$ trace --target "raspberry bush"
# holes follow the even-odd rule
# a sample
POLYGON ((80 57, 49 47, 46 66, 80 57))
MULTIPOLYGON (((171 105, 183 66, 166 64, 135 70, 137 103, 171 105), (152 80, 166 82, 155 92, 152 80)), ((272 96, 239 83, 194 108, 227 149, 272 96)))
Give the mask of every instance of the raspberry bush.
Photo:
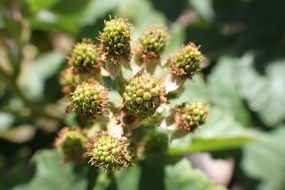
MULTIPOLYGON (((94 167, 104 169, 109 172, 120 168, 129 167, 144 156, 152 153, 165 151, 171 139, 176 138, 173 134, 180 133, 184 135, 195 132, 207 120, 208 105, 201 102, 191 102, 191 96, 181 105, 170 107, 169 100, 176 98, 183 92, 183 82, 177 85, 175 89, 167 90, 174 82, 175 76, 185 77, 189 80, 201 70, 200 66, 204 57, 197 47, 191 42, 173 55, 168 55, 168 61, 160 58, 166 48, 170 34, 165 27, 152 27, 146 30, 135 42, 134 48, 130 45, 132 32, 134 28, 128 20, 123 18, 111 18, 104 22, 104 27, 99 37, 99 44, 93 44, 90 39, 76 44, 70 53, 68 67, 62 72, 60 81, 62 86, 62 91, 66 93, 70 103, 67 111, 73 112, 80 118, 87 121, 92 121, 97 127, 95 134, 88 135, 93 128, 92 126, 84 127, 86 141, 83 147, 88 147, 85 152, 86 164, 90 164, 94 167), (116 86, 117 91, 122 100, 122 104, 116 105, 108 98, 108 90, 105 82, 106 78, 110 78, 116 86), (150 134, 146 131, 139 134, 140 138, 134 138, 139 128, 145 128, 146 123, 153 128, 150 134), (126 77, 126 71, 132 74, 126 77), (171 94, 177 94, 173 98, 171 94), (148 69, 151 64, 152 70, 148 69), (167 116, 163 113, 169 112, 167 116), (163 123, 167 123, 163 128, 163 123)), ((67 158, 69 154, 64 145, 68 138, 61 131, 57 141, 57 148, 63 151, 63 156, 67 158)), ((81 151, 78 156, 82 157, 81 151)))

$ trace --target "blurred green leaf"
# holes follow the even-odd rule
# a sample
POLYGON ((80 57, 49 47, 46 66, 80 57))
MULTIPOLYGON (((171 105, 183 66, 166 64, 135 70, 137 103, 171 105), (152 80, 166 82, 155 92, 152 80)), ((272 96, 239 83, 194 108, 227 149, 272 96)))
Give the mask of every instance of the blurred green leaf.
POLYGON ((131 189, 136 190, 134 189, 139 189, 139 182, 141 171, 141 169, 137 166, 133 166, 135 167, 130 167, 132 168, 122 170, 115 173, 115 177, 117 186, 117 190, 122 190, 131 189))
POLYGON ((13 123, 15 120, 14 116, 5 112, 0 112, 0 132, 4 131, 10 127, 13 123))
POLYGON ((52 190, 50 189, 59 190, 86 190, 87 181, 84 179, 79 179, 77 174, 73 172, 73 168, 72 163, 60 164, 60 157, 59 153, 54 150, 45 150, 37 153, 36 154, 33 159, 36 165, 36 171, 35 176, 29 183, 22 185, 17 186, 12 190, 52 190))
POLYGON ((27 183, 31 178, 33 174, 34 168, 29 166, 27 167, 31 154, 31 152, 30 148, 24 147, 22 147, 16 150, 12 151, 10 146, 6 147, 3 147, 6 145, 2 144, 1 146, 0 161, 0 166, 1 170, 0 175, 0 189, 3 190, 11 190, 16 184, 27 183), (8 154, 12 156, 4 155, 4 152, 8 152, 10 153, 8 154))
POLYGON ((189 4, 193 7, 196 12, 206 20, 208 21, 212 21, 214 19, 215 13, 213 9, 213 1, 211 0, 202 1, 200 0, 188 0, 189 4))
POLYGON ((182 48, 183 44, 185 40, 186 36, 184 29, 184 28, 179 25, 175 23, 171 26, 171 27, 169 43, 167 44, 166 49, 162 56, 162 60, 166 60, 174 53, 181 48, 182 48))
POLYGON ((128 18, 133 25, 135 26, 136 30, 135 29, 133 33, 134 38, 132 39, 136 40, 136 39, 146 28, 156 24, 160 24, 161 25, 165 23, 165 19, 163 14, 154 9, 149 1, 133 0, 128 0, 126 1, 121 1, 120 5, 118 9, 118 15, 128 18))
POLYGON ((233 113, 236 119, 246 126, 250 124, 250 117, 241 97, 239 87, 238 81, 236 75, 242 75, 242 73, 237 72, 236 69, 237 62, 230 58, 223 57, 219 60, 218 64, 214 69, 208 79, 209 83, 209 97, 212 102, 224 108, 233 113))
POLYGON ((189 189, 198 190, 224 190, 225 188, 216 185, 208 179, 206 177, 202 172, 193 169, 189 161, 185 159, 184 159, 172 166, 166 166, 165 171, 165 182, 166 190, 191 190, 189 189))
POLYGON ((40 56, 36 61, 36 66, 35 64, 36 70, 36 72, 42 80, 44 80, 53 75, 57 73, 60 68, 62 63, 65 58, 65 56, 59 52, 53 51, 52 52, 46 53, 40 56))
POLYGON ((184 89, 182 93, 177 98, 171 99, 169 101, 172 107, 174 107, 181 104, 186 102, 197 101, 205 101, 205 102, 209 101, 208 90, 205 82, 202 77, 198 76, 196 76, 192 79, 194 80, 188 80, 184 83, 183 88, 184 89))
POLYGON ((254 178, 261 180, 258 190, 283 190, 285 183, 285 164, 284 160, 285 154, 285 143, 284 139, 285 133, 285 125, 272 132, 269 138, 262 142, 257 142, 250 144, 244 149, 245 157, 243 161, 243 167, 244 171, 246 171, 248 175, 254 178))
POLYGON ((60 1, 61 0, 49 0, 45 1, 37 0, 28 0, 29 7, 31 11, 36 12, 42 9, 47 9, 51 7, 60 1))
POLYGON ((5 130, 0 133, 0 138, 11 142, 18 143, 23 143, 33 138, 35 134, 35 130, 34 126, 30 125, 26 125, 22 124, 14 128, 10 128, 5 130))
POLYGON ((98 18, 103 16, 111 10, 116 8, 118 5, 120 1, 121 0, 109 0, 107 4, 105 0, 91 0, 82 17, 82 21, 83 25, 91 25, 89 24, 95 23, 98 18), (94 11, 95 10, 97 11, 94 11))
POLYGON ((60 53, 54 51, 41 55, 36 61, 35 59, 35 64, 30 64, 23 68, 19 78, 18 80, 20 84, 21 88, 25 93, 26 97, 30 99, 34 99, 38 100, 42 98, 44 89, 44 83, 47 78, 57 73, 60 68, 61 64, 64 60, 64 56, 60 53))
POLYGON ((110 90, 112 91, 109 91, 108 96, 110 101, 116 106, 120 106, 122 103, 122 98, 118 92, 114 90, 110 90))
POLYGON ((285 66, 285 61, 283 60, 272 62, 268 67, 266 71, 266 75, 264 76, 259 75, 255 70, 253 66, 253 55, 247 53, 243 58, 239 59, 233 59, 233 62, 237 62, 239 63, 236 68, 236 72, 239 73, 238 78, 241 93, 247 101, 249 106, 252 110, 257 112, 263 122, 268 125, 273 127, 279 124, 285 120, 285 109, 281 106, 285 104, 285 66))
POLYGON ((184 155, 190 153, 204 151, 218 151, 232 149, 240 148, 241 147, 250 141, 255 140, 261 140, 265 137, 262 134, 244 127, 238 122, 234 118, 232 114, 218 107, 211 107, 209 113, 208 121, 203 125, 193 134, 189 134, 182 138, 172 140, 171 146, 168 153, 173 154, 184 155))

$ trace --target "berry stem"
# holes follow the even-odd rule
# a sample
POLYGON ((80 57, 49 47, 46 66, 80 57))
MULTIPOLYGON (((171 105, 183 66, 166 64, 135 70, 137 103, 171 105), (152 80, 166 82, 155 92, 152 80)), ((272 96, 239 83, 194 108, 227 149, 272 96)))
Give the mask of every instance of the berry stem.
POLYGON ((117 80, 118 90, 119 94, 122 95, 124 91, 125 86, 127 82, 124 78, 123 76, 122 69, 121 69, 116 79, 117 80))

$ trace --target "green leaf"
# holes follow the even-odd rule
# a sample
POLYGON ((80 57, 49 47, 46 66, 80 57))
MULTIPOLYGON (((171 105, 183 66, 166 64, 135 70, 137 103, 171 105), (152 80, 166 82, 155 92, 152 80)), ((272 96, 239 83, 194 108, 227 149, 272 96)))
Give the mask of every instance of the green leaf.
POLYGON ((185 159, 184 159, 172 166, 166 166, 165 171, 165 182, 166 190, 191 190, 189 189, 198 190, 224 190, 225 188, 216 185, 212 182, 201 172, 192 168, 189 161, 185 159))
POLYGON ((262 134, 244 127, 238 122, 234 118, 229 112, 218 107, 211 107, 209 112, 208 121, 203 125, 193 134, 189 134, 182 138, 172 140, 171 146, 168 151, 169 154, 180 155, 184 155, 190 153, 204 151, 216 151, 240 148, 250 141, 255 140, 261 140, 265 137, 262 134))
POLYGON ((285 185, 285 164, 284 160, 285 154, 285 143, 284 139, 285 133, 285 125, 272 132, 269 138, 262 142, 256 142, 248 145, 244 150, 245 157, 243 161, 242 166, 248 175, 254 178, 261 180, 261 182, 258 188, 260 190, 283 190, 285 185))
POLYGON ((15 120, 14 116, 10 114, 4 112, 0 112, 0 133, 1 133, 6 130, 12 125, 15 120))
POLYGON ((184 28, 178 24, 174 23, 171 27, 169 43, 167 44, 166 49, 162 56, 162 60, 167 60, 171 54, 175 53, 175 52, 181 48, 185 40, 186 36, 185 32, 185 28, 184 28))
POLYGON ((17 186, 12 190, 52 190, 50 189, 59 190, 85 190, 88 182, 84 179, 79 179, 78 175, 73 172, 73 168, 72 163, 60 164, 60 157, 59 153, 58 153, 53 150, 46 150, 36 153, 33 160, 36 164, 36 171, 35 176, 29 183, 22 185, 17 186))
POLYGON ((82 21, 83 25, 88 25, 96 22, 97 19, 103 16, 111 10, 116 8, 118 6, 119 2, 118 0, 109 0, 107 4, 105 0, 92 0, 89 4, 89 5, 86 9, 82 17, 82 21), (94 11, 95 10, 97 11, 94 11))
POLYGON ((32 12, 36 12, 42 9, 47 9, 51 7, 60 1, 61 0, 50 0, 46 1, 34 0, 28 0, 29 7, 32 12))
POLYGON ((208 0, 204 1, 198 0, 188 0, 189 4, 193 7, 196 12, 206 20, 208 21, 212 21, 214 19, 215 15, 215 13, 213 9, 213 0, 208 0))
POLYGON ((179 97, 172 99, 169 100, 171 106, 174 107, 181 104, 186 102, 197 101, 205 101, 205 102, 209 101, 208 90, 205 82, 202 77, 198 76, 196 76, 192 79, 194 80, 187 80, 183 86, 183 91, 179 96, 179 97))
POLYGON ((35 64, 33 65, 30 64, 23 68, 18 80, 19 80, 20 85, 21 89, 25 92, 26 97, 30 98, 28 99, 39 100, 43 95, 44 87, 44 83, 47 78, 57 73, 59 69, 64 58, 65 57, 61 54, 57 52, 50 52, 40 56, 36 61, 35 59, 35 64))
POLYGON ((139 189, 139 182, 141 171, 141 169, 137 166, 135 166, 128 169, 124 169, 115 173, 115 176, 117 187, 118 190, 135 189, 139 189))
POLYGON ((209 78, 209 93, 211 101, 216 104, 224 108, 233 113, 236 119, 246 126, 250 124, 250 117, 248 112, 246 108, 243 103, 240 93, 239 84, 238 85, 237 75, 242 75, 242 73, 236 71, 236 66, 238 62, 230 58, 224 57, 219 60, 218 65, 214 69, 209 78))
POLYGON ((122 98, 118 92, 114 90, 110 90, 108 94, 108 95, 110 102, 111 102, 116 106, 120 106, 122 103, 122 98))
POLYGON ((128 1, 120 1, 120 5, 118 10, 118 14, 123 17, 129 18, 130 22, 135 25, 136 30, 132 33, 134 33, 134 40, 140 34, 148 27, 155 24, 159 23, 161 24, 165 23, 165 19, 162 13, 155 10, 150 2, 146 1, 136 0, 135 1, 131 0, 126 0, 128 1))
POLYGON ((236 68, 236 72, 240 74, 238 78, 241 93, 247 101, 250 107, 253 111, 257 112, 261 119, 264 123, 270 126, 276 126, 282 122, 285 118, 285 110, 281 105, 285 105, 285 82, 285 60, 273 62, 269 65, 266 71, 266 75, 264 76, 259 75, 255 70, 253 64, 254 55, 248 54, 240 59, 236 59, 240 64, 236 68))

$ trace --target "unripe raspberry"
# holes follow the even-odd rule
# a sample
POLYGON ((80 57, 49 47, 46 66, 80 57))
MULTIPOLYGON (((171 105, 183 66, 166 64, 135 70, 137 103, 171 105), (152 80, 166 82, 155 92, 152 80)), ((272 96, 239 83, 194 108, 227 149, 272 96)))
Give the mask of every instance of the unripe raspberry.
POLYGON ((164 93, 161 87, 158 83, 158 82, 151 78, 151 76, 146 74, 143 74, 136 76, 130 80, 128 84, 125 87, 125 91, 123 94, 123 99, 124 105, 130 113, 142 119, 150 116, 154 114, 156 110, 161 104, 165 102, 165 98, 164 93))
POLYGON ((104 22, 105 25, 102 33, 100 33, 100 41, 104 52, 105 52, 107 59, 108 60, 115 64, 117 64, 118 63, 120 59, 124 59, 129 60, 130 58, 130 49, 131 32, 132 26, 126 19, 120 18, 116 18, 104 22))
POLYGON ((88 80, 90 81, 85 81, 78 85, 72 94, 71 99, 71 104, 69 108, 72 111, 74 111, 82 117, 85 118, 93 118, 98 114, 102 114, 105 110, 108 104, 107 91, 104 87, 99 84, 96 80, 88 80))
POLYGON ((87 139, 86 138, 81 132, 79 128, 72 129, 65 127, 59 133, 59 135, 55 142, 55 147, 62 152, 64 156, 63 160, 65 161, 69 161, 80 162, 84 158, 84 154, 86 150, 87 139))
POLYGON ((145 33, 139 38, 140 44, 141 45, 137 53, 144 61, 145 62, 147 62, 153 59, 159 58, 162 53, 165 49, 167 41, 169 37, 169 33, 168 32, 165 28, 161 27, 152 27, 145 31, 145 33))
POLYGON ((90 158, 90 163, 96 167, 103 168, 109 171, 111 170, 115 170, 117 168, 127 167, 131 165, 133 157, 129 147, 129 143, 126 140, 120 139, 115 138, 111 136, 106 132, 102 132, 96 136, 91 144, 90 143, 88 149, 87 154, 90 158))
POLYGON ((80 79, 79 75, 74 73, 72 67, 67 67, 66 69, 61 72, 60 77, 60 81, 59 79, 60 84, 62 87, 62 91, 64 94, 68 94, 74 90, 74 85, 78 83, 80 81, 79 77, 80 79))
POLYGON ((73 48, 70 55, 69 60, 69 64, 74 67, 75 70, 81 72, 88 72, 91 70, 99 67, 98 56, 98 52, 96 47, 92 42, 91 40, 84 40, 80 43, 77 43, 73 48))
POLYGON ((195 102, 179 107, 176 111, 175 117, 175 121, 177 128, 183 131, 194 132, 200 125, 204 124, 204 123, 206 120, 208 112, 208 105, 205 104, 200 102, 195 102))
POLYGON ((179 51, 172 57, 168 60, 168 64, 170 64, 172 71, 173 74, 181 76, 188 76, 190 79, 196 73, 200 71, 200 67, 201 63, 204 58, 202 54, 199 50, 199 47, 195 46, 195 44, 193 43, 189 43, 189 44, 179 51))

